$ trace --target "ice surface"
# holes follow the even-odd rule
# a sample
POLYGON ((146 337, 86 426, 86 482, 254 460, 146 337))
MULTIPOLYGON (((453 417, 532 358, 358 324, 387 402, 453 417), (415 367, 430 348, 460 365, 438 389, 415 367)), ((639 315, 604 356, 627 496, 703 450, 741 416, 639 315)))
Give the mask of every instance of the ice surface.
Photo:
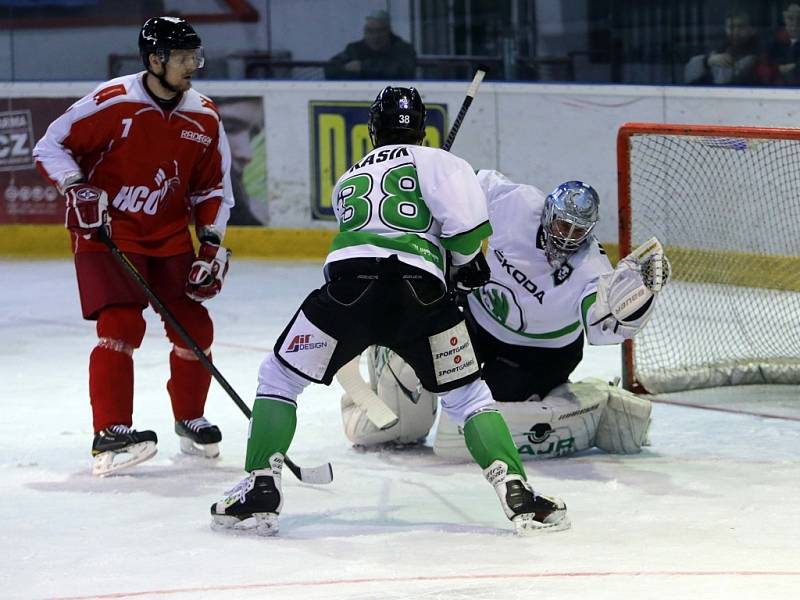
MULTIPOLYGON (((787 599, 800 597, 800 429, 798 422, 656 404, 650 448, 638 456, 620 457, 599 453, 527 464, 534 487, 566 499, 574 529, 527 538, 514 537, 495 496, 475 465, 442 463, 427 449, 408 452, 356 452, 346 442, 339 415, 340 388, 310 387, 299 401, 298 432, 289 455, 303 466, 334 462, 334 483, 329 486, 306 486, 284 473, 285 504, 279 537, 271 539, 216 533, 209 528, 208 506, 241 478, 248 422, 220 387, 213 383, 206 415, 223 429, 222 456, 217 462, 180 456, 165 389, 168 347, 159 319, 147 310, 148 332, 136 358, 135 427, 156 429, 160 437, 158 456, 122 475, 101 480, 90 476, 92 430, 87 391, 87 358, 95 342, 93 323, 81 321, 72 264, 68 261, 0 263, 0 360, 3 388, 1 396, 0 471, 4 500, 0 506, 0 598, 204 598, 511 599, 787 599)), ((208 304, 216 321, 215 363, 241 396, 251 401, 260 360, 308 290, 322 282, 320 265, 234 261, 222 295, 208 304)), ((576 375, 611 378, 619 372, 619 348, 588 348, 576 375)))

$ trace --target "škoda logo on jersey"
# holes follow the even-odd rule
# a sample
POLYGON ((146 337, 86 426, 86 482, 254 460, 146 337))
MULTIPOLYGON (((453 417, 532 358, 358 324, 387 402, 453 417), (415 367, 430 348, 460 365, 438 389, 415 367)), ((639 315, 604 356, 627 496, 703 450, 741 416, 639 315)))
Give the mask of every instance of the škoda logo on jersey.
POLYGON ((178 172, 178 161, 173 161, 174 175, 169 177, 163 168, 159 168, 155 174, 153 186, 122 186, 111 204, 118 210, 133 213, 143 212, 150 215, 155 214, 162 203, 166 202, 170 193, 180 186, 180 178, 178 172))
POLYGON ((328 343, 324 341, 320 342, 312 342, 313 334, 303 334, 299 335, 295 335, 284 351, 288 353, 312 349, 323 348, 327 347, 328 343))

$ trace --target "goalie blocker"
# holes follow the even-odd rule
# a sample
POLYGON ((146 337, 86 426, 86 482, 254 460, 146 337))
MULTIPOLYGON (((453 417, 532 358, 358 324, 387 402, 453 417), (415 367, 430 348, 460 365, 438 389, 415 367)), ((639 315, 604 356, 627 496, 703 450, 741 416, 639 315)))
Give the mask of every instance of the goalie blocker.
MULTIPOLYGON (((588 379, 581 382, 562 384, 541 401, 495 403, 494 407, 504 416, 523 461, 569 455, 595 446, 607 452, 624 454, 637 453, 646 442, 650 420, 651 402, 597 379, 588 379)), ((342 399, 342 414, 346 436, 356 445, 365 446, 393 443, 401 445, 423 441, 433 425, 437 412, 436 396, 421 387, 413 371, 398 355, 383 347, 370 347, 368 351, 370 385, 361 380, 362 385, 354 389, 352 379, 339 379, 346 391, 342 399), (382 404, 398 416, 397 420, 382 428, 370 419, 375 404, 382 404)), ((465 443, 463 429, 442 412, 434 441, 434 454, 450 460, 471 460, 470 454, 465 443)))

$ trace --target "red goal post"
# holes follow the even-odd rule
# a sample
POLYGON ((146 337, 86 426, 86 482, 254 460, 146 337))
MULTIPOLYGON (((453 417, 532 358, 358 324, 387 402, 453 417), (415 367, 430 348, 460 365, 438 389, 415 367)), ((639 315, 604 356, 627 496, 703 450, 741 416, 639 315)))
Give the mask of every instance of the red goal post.
POLYGON ((620 128, 617 142, 619 233, 619 257, 623 257, 654 234, 662 242, 674 268, 671 283, 659 297, 650 323, 622 349, 623 387, 637 392, 662 393, 729 385, 773 383, 800 384, 800 129, 640 123, 629 123, 620 128))

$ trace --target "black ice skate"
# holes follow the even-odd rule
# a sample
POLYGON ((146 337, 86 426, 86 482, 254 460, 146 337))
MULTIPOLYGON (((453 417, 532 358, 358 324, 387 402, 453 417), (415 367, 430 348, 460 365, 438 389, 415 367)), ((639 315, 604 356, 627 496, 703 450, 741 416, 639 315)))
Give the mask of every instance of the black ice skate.
POLYGON ((92 454, 94 458, 92 471, 93 475, 102 476, 110 475, 121 469, 129 467, 147 460, 156 454, 157 437, 155 432, 147 430, 143 431, 136 431, 124 425, 115 425, 95 433, 92 448, 92 454))
POLYGON ((219 443, 223 437, 218 427, 212 424, 203 417, 194 419, 188 420, 180 420, 175 422, 175 433, 180 437, 180 445, 181 451, 187 454, 206 457, 207 458, 215 458, 219 456, 219 443))
POLYGON ((512 522, 518 535, 526 535, 540 531, 556 531, 568 529, 571 525, 566 513, 566 507, 564 502, 558 498, 543 496, 534 493, 531 487, 520 475, 508 474, 506 464, 498 459, 484 471, 484 475, 493 486, 500 500, 503 509, 506 515, 512 522))
POLYGON ((225 497, 211 506, 212 529, 254 530, 257 534, 266 536, 275 535, 278 531, 278 516, 283 504, 281 489, 281 470, 283 462, 283 455, 276 453, 271 456, 269 468, 256 470, 226 493, 225 497))

